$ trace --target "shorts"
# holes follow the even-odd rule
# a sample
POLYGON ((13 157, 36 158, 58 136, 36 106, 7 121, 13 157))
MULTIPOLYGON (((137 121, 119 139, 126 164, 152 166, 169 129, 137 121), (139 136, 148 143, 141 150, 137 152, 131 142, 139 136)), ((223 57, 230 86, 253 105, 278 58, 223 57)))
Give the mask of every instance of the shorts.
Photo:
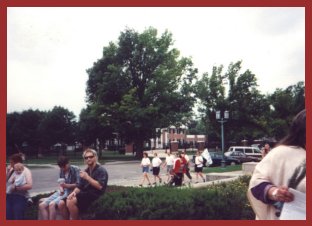
POLYGON ((86 211, 89 206, 97 199, 99 198, 99 196, 94 194, 95 193, 81 191, 77 194, 76 195, 77 202, 77 206, 80 212, 82 212, 86 211))
POLYGON ((144 172, 148 173, 149 171, 149 166, 143 166, 142 170, 143 174, 144 172))
POLYGON ((160 167, 153 167, 153 174, 154 176, 158 176, 160 171, 160 167))
POLYGON ((64 194, 62 195, 61 196, 59 191, 57 191, 50 196, 44 200, 44 202, 47 206, 52 202, 53 202, 58 206, 60 201, 67 198, 68 194, 69 194, 68 191, 69 190, 64 190, 64 194))
POLYGON ((167 165, 167 173, 169 173, 170 174, 173 168, 173 165, 167 165))
POLYGON ((195 172, 202 172, 203 168, 204 167, 197 167, 197 165, 195 165, 195 172))

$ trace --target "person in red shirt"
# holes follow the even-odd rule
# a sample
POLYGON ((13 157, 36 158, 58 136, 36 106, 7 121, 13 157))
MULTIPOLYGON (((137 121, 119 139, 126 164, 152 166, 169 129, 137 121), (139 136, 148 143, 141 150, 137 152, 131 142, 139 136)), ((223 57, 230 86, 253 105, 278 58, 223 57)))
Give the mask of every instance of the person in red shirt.
POLYGON ((172 181, 171 184, 172 186, 173 182, 175 186, 181 186, 182 184, 183 173, 186 171, 185 166, 186 162, 185 158, 183 161, 181 153, 178 153, 176 154, 177 158, 176 158, 174 163, 173 172, 174 176, 172 181))

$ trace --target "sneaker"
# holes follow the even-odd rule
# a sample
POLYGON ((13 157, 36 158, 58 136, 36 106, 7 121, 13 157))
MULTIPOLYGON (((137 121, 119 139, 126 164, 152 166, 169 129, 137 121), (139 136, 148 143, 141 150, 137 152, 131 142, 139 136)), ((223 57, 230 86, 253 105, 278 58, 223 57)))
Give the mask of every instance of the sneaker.
POLYGON ((138 185, 141 187, 144 185, 140 184, 138 185))
MULTIPOLYGON (((153 185, 156 185, 156 182, 154 182, 153 185)), ((150 185, 150 184, 149 183, 149 185, 150 185)))

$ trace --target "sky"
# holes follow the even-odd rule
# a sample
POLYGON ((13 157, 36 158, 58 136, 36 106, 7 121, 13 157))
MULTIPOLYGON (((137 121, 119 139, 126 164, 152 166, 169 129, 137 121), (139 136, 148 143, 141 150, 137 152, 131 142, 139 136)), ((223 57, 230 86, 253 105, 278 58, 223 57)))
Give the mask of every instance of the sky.
POLYGON ((229 64, 242 60, 241 74, 248 69, 255 74, 258 80, 259 89, 262 94, 272 94, 278 87, 283 89, 300 81, 305 81, 305 13, 303 7, 168 7, 122 7, 118 8, 110 7, 12 7, 8 9, 7 24, 7 113, 31 109, 45 111, 51 110, 55 106, 61 106, 71 111, 78 117, 81 110, 86 107, 86 84, 88 77, 86 70, 92 67, 93 63, 102 57, 103 47, 108 46, 109 42, 117 42, 120 33, 128 27, 141 32, 151 26, 157 29, 160 36, 166 29, 173 34, 174 47, 178 49, 183 57, 191 57, 195 67, 199 70, 199 76, 206 72, 211 74, 213 66, 223 65, 225 73, 229 64))

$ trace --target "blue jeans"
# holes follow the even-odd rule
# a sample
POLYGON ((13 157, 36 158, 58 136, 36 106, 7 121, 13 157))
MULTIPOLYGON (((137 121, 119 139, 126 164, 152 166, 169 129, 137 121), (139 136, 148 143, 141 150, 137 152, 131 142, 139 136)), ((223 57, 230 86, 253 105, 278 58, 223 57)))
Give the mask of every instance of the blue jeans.
POLYGON ((23 196, 15 194, 7 194, 6 197, 6 219, 9 220, 23 220, 27 204, 27 199, 23 196))

